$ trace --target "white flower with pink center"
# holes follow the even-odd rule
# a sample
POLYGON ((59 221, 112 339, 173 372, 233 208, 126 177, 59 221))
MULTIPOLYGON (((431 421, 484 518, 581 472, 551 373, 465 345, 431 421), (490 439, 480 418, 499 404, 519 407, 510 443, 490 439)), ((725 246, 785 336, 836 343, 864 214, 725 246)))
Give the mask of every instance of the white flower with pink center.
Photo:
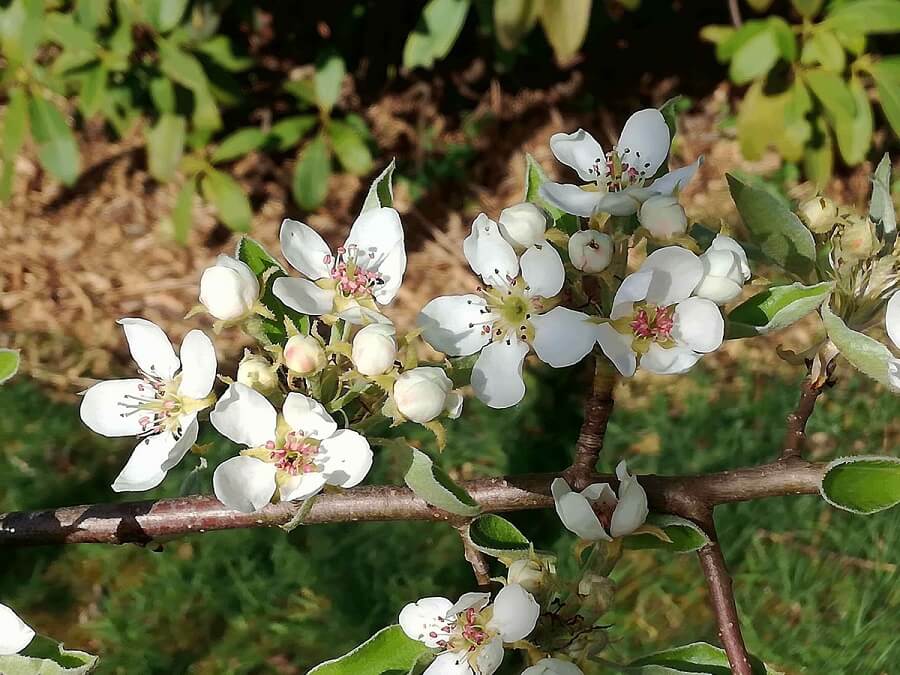
POLYGON ((670 134, 664 118, 659 110, 650 108, 636 112, 626 122, 617 145, 609 153, 588 133, 581 129, 571 134, 557 133, 550 138, 550 146, 555 158, 573 169, 588 186, 547 182, 540 187, 540 195, 549 202, 568 213, 588 217, 601 212, 619 216, 627 216, 637 212, 642 203, 654 195, 671 195, 685 186, 693 177, 703 158, 698 158, 694 163, 670 172, 654 180, 654 176, 666 159, 670 146, 670 134))
POLYGON ((615 296, 609 320, 599 325, 597 339, 603 351, 623 376, 633 376, 639 362, 641 368, 659 374, 674 374, 686 372, 705 354, 717 350, 724 338, 724 321, 719 307, 709 299, 691 296, 704 278, 704 266, 698 256, 683 248, 673 246, 659 249, 647 257, 638 271, 625 278, 615 296))
POLYGON ((373 454, 366 439, 354 430, 338 429, 338 425, 318 401, 299 393, 289 393, 284 402, 281 415, 263 395, 242 384, 233 383, 221 398, 210 416, 210 420, 218 431, 231 440, 246 447, 239 456, 227 460, 217 467, 213 477, 214 492, 219 500, 228 507, 243 512, 255 512, 274 500, 289 501, 305 499, 317 493, 327 484, 347 488, 355 486, 364 479, 372 465, 373 454))
POLYGON ((558 252, 547 242, 529 247, 520 258, 499 231, 498 224, 481 214, 473 223, 471 235, 464 240, 464 253, 472 269, 485 283, 475 294, 437 297, 424 307, 417 319, 425 340, 438 350, 450 356, 465 356, 480 352, 472 373, 472 386, 479 399, 494 408, 506 408, 519 402, 526 392, 521 372, 524 358, 532 349, 542 361, 554 367, 574 365, 590 352, 596 340, 596 325, 583 313, 559 306, 554 298, 561 291, 565 278, 564 268, 558 252))
POLYGON ((425 671, 423 675, 492 675, 501 665, 505 651, 504 646, 525 639, 534 629, 540 613, 540 607, 531 594, 519 585, 511 584, 500 590, 491 604, 489 593, 465 593, 455 604, 443 597, 428 597, 405 606, 399 616, 399 624, 407 636, 423 643, 430 648, 443 650, 425 671))
POLYGON ((115 491, 141 491, 153 488, 160 484, 170 469, 177 465, 196 441, 198 433, 197 413, 215 402, 212 393, 217 367, 215 349, 209 337, 199 330, 191 330, 182 341, 179 358, 163 330, 150 321, 138 318, 123 318, 117 322, 123 326, 131 354, 137 365, 140 377, 135 379, 111 380, 97 383, 85 392, 80 408, 81 419, 95 432, 108 437, 136 436, 142 439, 112 486, 115 491))
POLYGON ((388 304, 394 299, 401 284, 406 265, 404 235, 399 215, 393 208, 382 207, 369 210, 360 215, 353 224, 345 244, 334 254, 322 237, 306 224, 288 219, 283 221, 280 234, 281 247, 285 257, 305 278, 282 277, 274 281, 273 292, 285 304, 303 314, 339 318, 355 324, 377 323, 387 321, 381 316, 379 307, 388 304))
POLYGON ((28 626, 13 610, 0 602, 0 655, 4 656, 17 654, 26 648, 31 642, 35 636, 35 631, 28 626))

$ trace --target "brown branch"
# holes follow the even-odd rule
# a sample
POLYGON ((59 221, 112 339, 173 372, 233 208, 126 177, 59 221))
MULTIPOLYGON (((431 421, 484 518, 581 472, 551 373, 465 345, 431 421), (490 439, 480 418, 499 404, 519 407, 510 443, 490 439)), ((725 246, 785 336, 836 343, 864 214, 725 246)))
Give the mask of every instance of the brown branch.
POLYGON ((710 537, 710 543, 700 549, 698 555, 709 589, 710 599, 718 625, 718 635, 730 663, 732 672, 737 675, 753 675, 748 653, 741 632, 740 623, 734 597, 732 580, 727 569, 726 563, 717 539, 711 509, 701 520, 701 525, 710 537))
POLYGON ((467 531, 467 525, 461 525, 456 528, 463 544, 464 550, 464 557, 471 565, 480 590, 489 590, 491 582, 489 564, 483 553, 477 549, 469 537, 467 531))
MULTIPOLYGON (((212 496, 190 496, 175 499, 80 506, 0 515, 0 545, 66 544, 71 543, 148 543, 152 541, 206 531, 277 526, 289 522, 298 511, 295 503, 270 504, 257 513, 241 513, 228 509, 212 496)), ((639 476, 654 511, 695 518, 706 509, 717 504, 796 494, 817 494, 826 464, 808 462, 795 458, 759 466, 696 476, 639 476)), ((459 517, 429 505, 404 486, 363 486, 339 492, 320 494, 303 520, 304 524, 358 521, 424 520, 459 524, 459 517)), ((537 474, 481 479, 461 483, 485 512, 504 512, 553 507, 549 488, 551 481, 561 474, 537 474)), ((589 481, 618 484, 614 475, 592 474, 589 481)))
POLYGON ((573 463, 566 473, 576 489, 581 489, 587 485, 589 476, 595 471, 599 454, 602 448, 608 424, 614 405, 613 393, 616 381, 615 372, 611 370, 605 358, 595 357, 594 372, 591 388, 584 405, 584 418, 576 444, 573 463))
POLYGON ((822 392, 824 386, 807 377, 803 382, 799 401, 794 411, 787 416, 787 427, 782 447, 781 458, 785 460, 802 456, 806 435, 806 425, 814 410, 818 397, 822 392))
POLYGON ((729 12, 732 23, 735 28, 741 28, 743 24, 739 6, 738 0, 727 0, 728 4, 729 12))

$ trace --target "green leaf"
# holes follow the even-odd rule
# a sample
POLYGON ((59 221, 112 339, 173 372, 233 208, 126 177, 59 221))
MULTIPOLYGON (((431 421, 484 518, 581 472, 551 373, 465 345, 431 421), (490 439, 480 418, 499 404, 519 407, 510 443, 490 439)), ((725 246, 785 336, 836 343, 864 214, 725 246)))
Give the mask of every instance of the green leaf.
POLYGON ((797 57, 797 42, 792 27, 783 18, 776 16, 770 16, 768 20, 769 27, 775 38, 781 57, 789 63, 793 63, 797 57))
POLYGON ((28 97, 24 88, 17 87, 9 90, 8 94, 9 98, 2 124, 0 130, 0 155, 3 161, 2 173, 0 171, 0 201, 8 200, 12 192, 12 184, 15 173, 15 160, 23 145, 28 128, 28 97))
POLYGON ((835 315, 826 304, 820 308, 823 320, 828 336, 844 357, 852 366, 872 379, 894 390, 889 375, 889 364, 894 357, 885 345, 862 333, 850 329, 843 320, 835 315))
POLYGON ((449 52, 456 40, 465 22, 470 4, 470 0, 430 0, 425 6, 414 31, 410 33, 404 46, 402 61, 404 67, 410 69, 421 66, 430 69, 435 61, 443 59, 449 52))
POLYGON ((187 53, 171 41, 164 38, 158 37, 156 41, 159 52, 159 65, 164 74, 177 83, 191 90, 194 96, 194 105, 193 124, 199 128, 216 130, 221 127, 221 120, 217 106, 210 90, 210 83, 200 62, 192 55, 187 53))
POLYGON ((206 55, 214 62, 229 72, 239 72, 248 69, 254 64, 252 58, 237 56, 234 52, 230 39, 224 35, 217 35, 195 46, 196 51, 206 55))
POLYGON ((529 555, 532 549, 532 543, 514 525, 504 518, 495 514, 483 514, 469 523, 467 530, 468 538, 478 550, 495 557, 520 557, 529 555))
POLYGON ((794 7, 801 16, 808 18, 815 16, 820 10, 823 4, 824 0, 791 0, 794 7))
POLYGON ((830 12, 823 25, 835 29, 851 32, 867 34, 887 34, 900 32, 900 0, 857 0, 855 1, 842 3, 830 12))
POLYGON ((767 334, 787 327, 814 311, 823 303, 833 289, 833 282, 822 282, 812 286, 805 286, 799 283, 779 286, 772 286, 750 298, 732 310, 728 316, 728 333, 730 338, 745 337, 767 334))
POLYGON ((75 15, 78 22, 90 30, 94 31, 99 27, 108 25, 109 21, 109 0, 79 0, 75 5, 75 15))
POLYGON ((757 20, 752 20, 747 22, 740 28, 735 31, 728 37, 717 44, 716 49, 716 57, 720 62, 725 63, 731 60, 739 49, 749 40, 759 34, 770 29, 765 21, 757 20))
POLYGON ((204 175, 201 182, 201 188, 205 199, 216 207, 219 219, 231 230, 239 232, 245 232, 250 230, 252 217, 252 211, 250 203, 241 186, 232 178, 223 172, 216 170, 211 170, 204 175))
POLYGON ((295 200, 301 208, 312 210, 318 207, 325 199, 328 187, 328 179, 330 175, 330 159, 327 144, 324 136, 321 132, 313 140, 309 142, 301 152, 295 169, 292 186, 292 193, 295 200))
POLYGON ((540 20, 548 41, 553 49, 557 62, 566 63, 572 59, 584 43, 590 23, 591 8, 592 4, 591 0, 557 0, 553 2, 544 2, 541 11, 540 20))
POLYGON ((849 89, 855 100, 855 115, 851 118, 838 118, 834 120, 834 128, 838 146, 846 164, 853 165, 861 163, 865 158, 871 145, 874 126, 871 105, 866 91, 858 77, 852 77, 849 83, 849 89))
MULTIPOLYGON (((660 651, 632 662, 623 672, 644 675, 675 675, 679 673, 686 673, 712 675, 730 675, 731 671, 725 650, 703 642, 697 642, 691 644, 660 651)), ((750 655, 751 675, 778 675, 775 671, 766 666, 763 662, 750 655)))
POLYGON ((283 273, 285 272, 281 264, 259 243, 250 237, 242 236, 238 243, 235 257, 243 262, 259 277, 263 276, 269 269, 274 268, 283 273))
POLYGON ((189 0, 143 0, 143 6, 144 14, 150 24, 160 32, 167 33, 176 27, 179 23, 186 10, 189 0))
POLYGON ((373 163, 372 156, 363 136, 351 125, 342 121, 332 120, 327 127, 331 140, 334 153, 342 167, 347 171, 356 175, 364 175, 371 170, 373 163))
POLYGON ((266 144, 276 151, 284 151, 296 146, 305 135, 317 125, 318 121, 317 115, 307 114, 284 118, 275 123, 270 130, 266 144))
POLYGON ((729 75, 732 81, 737 84, 745 84, 766 74, 778 61, 781 51, 775 31, 766 23, 766 28, 758 32, 741 44, 732 57, 729 69, 729 75))
POLYGON ((511 50, 518 46, 521 41, 534 27, 537 21, 541 4, 539 0, 496 0, 493 7, 494 29, 498 42, 504 49, 511 50))
POLYGON ((900 459, 892 457, 878 456, 856 456, 840 458, 827 465, 820 489, 821 496, 832 506, 861 515, 869 515, 892 507, 900 503, 900 459))
POLYGON ((437 508, 462 516, 473 516, 478 514, 481 509, 477 502, 441 468, 435 464, 427 454, 414 448, 410 448, 412 453, 412 462, 404 477, 404 482, 416 495, 437 508))
POLYGON ((75 22, 73 15, 56 12, 52 12, 45 17, 44 30, 45 37, 71 51, 81 51, 93 53, 98 49, 93 34, 75 22))
POLYGON ((732 38, 736 34, 736 29, 730 25, 707 25, 701 28, 699 35, 701 39, 712 44, 717 46, 732 38))
POLYGON ((800 60, 803 65, 821 65, 823 69, 840 74, 846 66, 846 55, 844 49, 834 32, 829 31, 816 31, 804 44, 800 60))
POLYGON ((268 135, 258 128, 253 127, 240 129, 225 137, 211 155, 211 162, 216 163, 226 162, 243 156, 251 151, 259 148, 266 142, 268 135))
POLYGON ((879 230, 879 235, 884 241, 886 250, 892 250, 897 231, 896 214, 891 194, 891 162, 889 154, 885 153, 878 165, 872 177, 873 185, 869 208, 869 216, 879 230))
POLYGON ((196 181, 193 179, 189 179, 179 192, 174 205, 170 216, 172 223, 172 234, 176 242, 186 246, 192 223, 192 210, 194 197, 196 193, 196 181))
POLYGON ((900 57, 884 58, 875 63, 871 69, 872 76, 875 81, 880 103, 884 113, 895 135, 900 137, 900 57))
POLYGON ((682 553, 696 551, 711 541, 704 531, 692 521, 676 516, 663 514, 651 513, 646 520, 647 524, 660 528, 672 541, 667 543, 651 533, 642 533, 629 536, 624 540, 625 547, 632 550, 655 549, 664 549, 669 551, 682 553))
POLYGON ((326 52, 324 56, 317 61, 314 79, 314 87, 316 100, 320 109, 326 112, 330 112, 339 97, 343 79, 346 73, 344 62, 340 55, 335 52, 326 52))
POLYGON ((17 373, 20 363, 20 356, 19 351, 14 349, 0 348, 0 384, 5 383, 17 373))
POLYGON ((152 176, 158 180, 164 182, 169 180, 174 176, 183 155, 187 124, 183 117, 172 114, 163 114, 157 123, 147 134, 148 167, 152 176))
POLYGON ((390 672, 407 673, 411 672, 417 662, 432 651, 421 642, 408 638, 398 624, 380 630, 368 640, 343 656, 323 663, 311 669, 307 675, 379 675, 390 672))
POLYGON ((12 64, 26 64, 31 63, 41 38, 44 16, 44 5, 43 0, 13 0, 0 15, 0 50, 12 64))
POLYGON ((32 135, 37 145, 38 155, 42 165, 52 174, 66 185, 73 185, 80 173, 80 157, 77 143, 62 114, 53 104, 42 98, 32 98, 29 103, 29 115, 32 135))
POLYGON ((811 138, 804 151, 804 169, 808 178, 814 183, 817 190, 822 191, 833 174, 834 160, 834 151, 832 137, 825 120, 822 116, 816 116, 813 121, 811 138))
POLYGON ((856 103, 853 95, 846 81, 837 74, 821 69, 804 70, 803 78, 815 96, 821 103, 833 120, 845 118, 852 120, 856 113, 856 103))
POLYGON ((98 62, 82 76, 79 97, 79 105, 84 117, 89 118, 100 112, 103 106, 108 74, 108 69, 102 62, 98 62))
POLYGON ((393 190, 392 179, 395 168, 395 158, 388 165, 371 184, 362 208, 361 214, 374 208, 393 207, 393 190))
POLYGON ((99 663, 99 658, 82 651, 65 649, 63 645, 43 636, 39 636, 34 638, 25 650, 17 655, 0 656, 0 672, 4 675, 84 675, 93 671, 99 663))
POLYGON ((541 185, 550 180, 540 165, 530 154, 526 153, 525 186, 524 200, 535 204, 548 213, 553 221, 556 227, 571 234, 579 229, 579 222, 577 217, 566 213, 546 201, 540 196, 539 189, 541 185))
POLYGON ((797 216, 766 191, 746 184, 731 174, 727 174, 728 185, 733 199, 744 222, 765 255, 780 265, 786 270, 805 277, 812 271, 815 260, 815 243, 812 235, 797 216))

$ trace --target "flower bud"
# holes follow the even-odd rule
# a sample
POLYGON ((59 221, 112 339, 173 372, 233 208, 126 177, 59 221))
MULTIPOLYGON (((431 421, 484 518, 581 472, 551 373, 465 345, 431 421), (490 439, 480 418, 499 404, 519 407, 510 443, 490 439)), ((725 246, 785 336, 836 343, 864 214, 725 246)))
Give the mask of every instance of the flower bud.
POLYGON ((272 393, 278 388, 279 384, 276 368, 264 357, 252 354, 249 350, 245 350, 244 355, 238 367, 237 376, 237 382, 249 387, 264 395, 272 393))
POLYGON ((852 215, 847 217, 847 222, 840 235, 840 250, 842 257, 852 261, 868 258, 877 250, 878 244, 876 239, 874 223, 866 216, 852 215))
POLYGON ((462 406, 462 398, 458 392, 452 391, 452 382, 442 369, 435 367, 417 367, 402 373, 396 380, 393 390, 393 397, 396 407, 403 416, 412 421, 423 424, 433 420, 446 411, 451 418, 459 417, 462 406))
POLYGON ((254 273, 245 263, 225 255, 219 255, 215 265, 204 270, 200 282, 200 302, 214 318, 224 321, 235 321, 249 314, 259 297, 259 283, 254 273))
POLYGON ((676 197, 672 195, 656 195, 651 197, 642 204, 639 213, 639 220, 641 224, 655 239, 666 240, 686 233, 688 224, 686 214, 676 197))
POLYGON ((507 208, 502 211, 499 217, 499 227, 504 238, 515 248, 523 250, 546 240, 544 235, 547 225, 547 218, 544 212, 535 205, 529 202, 523 202, 507 208))
POLYGON ((578 613, 588 622, 592 623, 606 613, 611 606, 615 591, 615 583, 607 577, 591 572, 586 572, 578 583, 578 594, 581 600, 581 605, 578 613))
POLYGON ((817 196, 802 203, 799 208, 799 214, 801 219, 811 232, 822 234, 827 234, 833 229, 838 219, 838 209, 835 203, 831 200, 822 196, 817 196))
POLYGON ((612 239, 609 235, 593 230, 575 232, 568 240, 568 251, 571 261, 575 268, 589 274, 598 274, 607 268, 611 261, 613 245, 612 239))
POLYGON ((303 376, 311 375, 321 370, 326 365, 326 356, 321 343, 314 337, 300 334, 293 336, 288 340, 284 349, 284 360, 287 367, 292 373, 303 376))
POLYGON ((351 357, 353 364, 361 374, 369 376, 377 376, 385 373, 393 367, 397 352, 394 327, 388 324, 381 324, 373 323, 361 329, 353 339, 351 357))
POLYGON ((534 595, 538 595, 547 586, 548 580, 548 572, 543 564, 538 560, 527 558, 520 558, 513 561, 509 566, 507 573, 507 584, 518 584, 534 595))
POLYGON ((704 274, 700 284, 694 289, 694 295, 708 299, 718 304, 724 304, 734 299, 740 294, 744 284, 751 276, 748 259, 742 247, 733 239, 724 235, 717 235, 708 250, 700 256, 704 274))

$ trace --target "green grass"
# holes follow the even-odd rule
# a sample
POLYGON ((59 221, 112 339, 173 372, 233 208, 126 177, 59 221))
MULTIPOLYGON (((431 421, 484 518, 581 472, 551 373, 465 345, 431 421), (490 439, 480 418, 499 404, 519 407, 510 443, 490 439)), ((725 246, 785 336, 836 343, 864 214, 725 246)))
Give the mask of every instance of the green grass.
MULTIPOLYGON (((427 594, 457 595, 474 583, 454 531, 437 524, 369 523, 302 527, 289 534, 274 530, 209 533, 144 547, 44 547, 3 552, 0 600, 14 607, 41 632, 102 655, 102 673, 302 673, 317 662, 342 653, 392 621, 404 603, 427 594)), ((836 511, 816 497, 794 497, 723 507, 717 515, 720 534, 733 573, 747 641, 753 653, 790 673, 888 673, 899 660, 898 623, 900 592, 892 566, 898 549, 897 510, 866 518, 836 511)), ((636 473, 706 471, 770 460, 776 455, 784 418, 796 398, 796 383, 739 373, 724 387, 698 368, 672 396, 648 392, 647 384, 636 383, 612 420, 600 468, 609 469, 624 456, 636 473), (637 453, 653 449, 653 434, 662 441, 660 453, 637 453)), ((127 456, 129 445, 96 438, 81 426, 75 408, 50 402, 36 387, 21 381, 0 391, 0 511, 117 499, 108 486, 127 456)), ((581 376, 572 369, 531 375, 526 403, 512 411, 491 411, 469 400, 464 418, 450 425, 449 445, 441 461, 460 479, 490 473, 556 470, 567 465, 580 416, 581 376)), ((695 556, 629 552, 614 573, 619 585, 607 657, 622 661, 668 646, 704 638, 715 643, 715 629, 695 556)), ((895 450, 900 403, 861 379, 850 379, 828 394, 809 425, 822 459, 847 454, 895 450)), ((512 518, 539 547, 565 553, 573 542, 551 512, 530 512, 512 518)), ((370 480, 399 482, 409 457, 394 450, 381 452, 370 480)), ((152 496, 175 496, 192 466, 187 459, 152 496)), ((209 456, 212 467, 234 450, 217 441, 209 456)), ((209 492, 209 471, 202 477, 203 489, 209 492)), ((209 428, 200 441, 215 440, 209 428)))

